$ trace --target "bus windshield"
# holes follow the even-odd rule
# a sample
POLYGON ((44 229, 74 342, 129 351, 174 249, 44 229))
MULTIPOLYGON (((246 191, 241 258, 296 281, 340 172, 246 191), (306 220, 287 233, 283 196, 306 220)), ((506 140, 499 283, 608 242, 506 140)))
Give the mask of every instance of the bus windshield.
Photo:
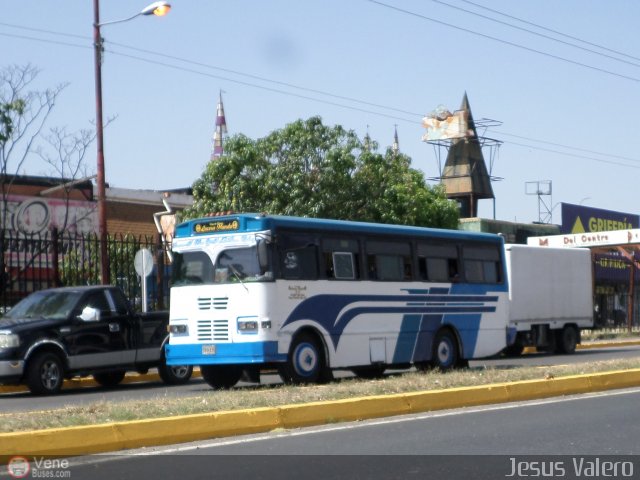
POLYGON ((172 282, 172 286, 181 286, 203 284, 219 284, 245 282, 269 281, 273 279, 271 272, 262 270, 259 264, 258 255, 256 246, 227 249, 220 252, 214 266, 208 254, 202 251, 178 253, 174 254, 174 264, 172 282))

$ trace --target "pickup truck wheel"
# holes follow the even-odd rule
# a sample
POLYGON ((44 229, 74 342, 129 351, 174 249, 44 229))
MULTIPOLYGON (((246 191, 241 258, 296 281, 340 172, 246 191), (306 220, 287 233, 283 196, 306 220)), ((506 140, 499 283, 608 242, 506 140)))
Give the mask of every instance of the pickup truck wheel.
POLYGON ((62 386, 64 379, 64 369, 63 364, 59 356, 50 352, 43 352, 35 355, 29 362, 26 374, 26 382, 28 387, 33 394, 40 395, 50 395, 58 393, 62 386))
POLYGON ((213 388, 218 390, 223 389, 228 389, 234 386, 240 379, 242 375, 242 367, 238 365, 202 365, 200 368, 203 379, 213 388))
POLYGON ((125 371, 114 371, 112 372, 97 373, 93 375, 94 380, 99 384, 104 387, 113 387, 121 383, 125 376, 125 371))
POLYGON ((191 378, 193 370, 193 366, 179 366, 177 365, 173 366, 167 365, 163 362, 158 368, 159 375, 163 382, 169 385, 179 385, 186 384, 191 378))

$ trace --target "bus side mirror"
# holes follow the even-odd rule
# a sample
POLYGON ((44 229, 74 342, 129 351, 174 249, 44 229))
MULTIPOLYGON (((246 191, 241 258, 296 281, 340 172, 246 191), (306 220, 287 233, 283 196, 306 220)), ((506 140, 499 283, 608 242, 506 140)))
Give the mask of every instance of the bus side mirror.
POLYGON ((257 250, 258 260, 261 270, 266 271, 269 267, 269 262, 268 255, 267 244, 266 240, 262 239, 258 239, 257 244, 257 250))

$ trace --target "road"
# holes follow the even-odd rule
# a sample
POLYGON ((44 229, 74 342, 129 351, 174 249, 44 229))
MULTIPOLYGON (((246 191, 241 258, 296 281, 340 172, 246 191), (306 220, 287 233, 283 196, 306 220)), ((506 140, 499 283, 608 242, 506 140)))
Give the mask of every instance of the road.
POLYGON ((575 475, 575 468, 618 460, 617 468, 631 470, 635 479, 640 473, 640 422, 629 421, 640 401, 640 388, 501 405, 461 409, 302 429, 127 452, 119 456, 89 457, 72 460, 72 478, 113 479, 173 478, 183 476, 191 479, 208 478, 302 478, 306 480, 340 478, 440 478, 506 478, 517 467, 522 476, 536 476, 531 469, 543 466, 552 478, 580 478, 588 475, 575 475))
MULTIPOLYGON (((80 388, 73 390, 64 390, 58 396, 42 397, 33 396, 26 392, 0 395, 0 412, 5 413, 16 411, 35 411, 62 408, 69 405, 80 406, 85 406, 100 402, 121 402, 131 400, 152 400, 156 398, 176 398, 192 396, 210 391, 210 387, 201 379, 194 379, 186 386, 168 386, 160 381, 135 384, 127 384, 114 388, 107 389, 99 387, 80 388)), ((572 355, 529 354, 516 358, 505 358, 487 359, 470 362, 470 368, 479 368, 485 366, 500 368, 511 368, 515 366, 539 366, 598 361, 625 358, 633 358, 640 357, 640 345, 631 347, 607 348, 591 350, 580 350, 572 355)), ((274 375, 265 375, 261 381, 266 384, 280 382, 279 377, 274 375)), ((239 384, 241 389, 243 384, 239 384)))

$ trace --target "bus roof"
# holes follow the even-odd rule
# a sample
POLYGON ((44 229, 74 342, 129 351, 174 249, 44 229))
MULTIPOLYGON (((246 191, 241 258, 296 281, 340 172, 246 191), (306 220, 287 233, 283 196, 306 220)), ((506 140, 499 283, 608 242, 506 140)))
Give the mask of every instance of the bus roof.
POLYGON ((365 234, 398 234, 410 236, 423 236, 443 238, 477 240, 502 242, 502 238, 498 235, 494 234, 433 228, 341 220, 273 215, 267 215, 255 213, 240 213, 220 216, 214 216, 188 220, 176 226, 175 238, 238 232, 256 232, 281 228, 288 229, 303 229, 310 232, 317 232, 326 230, 365 234))

